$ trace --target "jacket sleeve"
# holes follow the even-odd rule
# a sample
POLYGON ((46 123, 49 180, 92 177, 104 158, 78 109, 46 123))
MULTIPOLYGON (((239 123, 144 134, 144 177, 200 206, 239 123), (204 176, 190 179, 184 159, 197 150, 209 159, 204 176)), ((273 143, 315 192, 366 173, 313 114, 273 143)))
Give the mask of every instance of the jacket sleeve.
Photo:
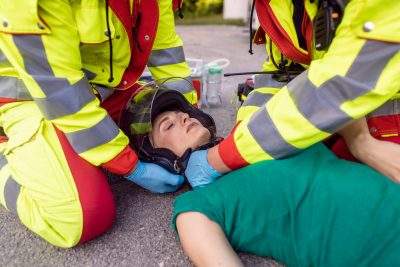
POLYGON ((68 2, 52 1, 46 4, 36 3, 32 5, 20 0, 20 9, 30 9, 17 16, 10 15, 9 26, 0 33, 0 47, 4 54, 18 73, 20 79, 22 79, 29 93, 41 111, 45 119, 49 120, 66 135, 74 150, 87 161, 96 166, 102 165, 111 166, 112 171, 120 174, 128 172, 136 162, 137 158, 133 151, 128 147, 128 139, 117 126, 105 110, 99 106, 99 101, 95 96, 89 83, 83 72, 80 51, 80 42, 76 24, 68 2), (111 162, 115 159, 120 159, 120 168, 111 162), (36 14, 36 21, 29 18, 23 19, 31 14, 36 14))
MULTIPOLYGON (((321 59, 313 61, 308 69, 284 87, 261 108, 245 119, 237 127, 219 146, 219 154, 228 167, 236 169, 259 161, 282 158, 298 152, 302 149, 322 140, 340 129, 355 119, 360 118, 379 107, 395 95, 400 87, 400 82, 398 78, 400 74, 400 44, 399 31, 392 30, 384 32, 378 32, 370 38, 363 33, 357 34, 356 29, 368 30, 365 25, 350 16, 363 18, 365 14, 359 14, 364 10, 355 4, 350 8, 359 9, 348 12, 349 16, 344 18, 329 49, 321 59)), ((379 18, 369 17, 372 21, 379 25, 379 18)), ((387 14, 380 18, 387 19, 387 14)))
POLYGON ((172 79, 166 81, 165 86, 170 89, 174 89, 180 92, 193 104, 197 104, 197 95, 191 83, 190 68, 186 62, 183 47, 183 43, 180 37, 176 34, 175 29, 173 9, 171 0, 158 0, 159 10, 159 22, 156 36, 152 51, 147 64, 150 71, 155 79, 160 79, 174 77, 182 77, 188 80, 188 81, 172 79))

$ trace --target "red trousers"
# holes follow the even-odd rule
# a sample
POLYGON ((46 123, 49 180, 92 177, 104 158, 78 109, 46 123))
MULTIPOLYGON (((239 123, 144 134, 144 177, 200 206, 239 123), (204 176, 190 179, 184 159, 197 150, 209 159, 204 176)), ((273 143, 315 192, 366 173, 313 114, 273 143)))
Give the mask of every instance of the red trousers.
MULTIPOLYGON (((9 210, 17 214, 23 224, 47 241, 57 246, 64 247, 71 247, 92 239, 102 234, 110 228, 115 218, 115 210, 114 199, 106 175, 101 167, 93 166, 78 155, 71 146, 64 133, 59 130, 48 121, 41 123, 43 119, 39 109, 30 101, 26 101, 18 106, 6 106, 5 104, 16 101, 11 99, 0 99, 0 104, 3 127, 8 136, 0 136, 0 155, 2 176, 5 180, 1 181, 3 198, 2 204, 9 210), (32 136, 19 145, 15 145, 15 140, 21 140, 21 131, 16 132, 16 126, 19 130, 37 123, 37 130, 29 132, 32 136), (38 165, 29 160, 30 156, 38 156, 38 165), (21 169, 21 165, 32 166, 31 172, 24 171, 27 167, 21 169), (4 153, 8 149, 13 149, 12 153, 4 153), (33 152, 33 148, 37 149, 37 153, 33 152)), ((126 105, 134 91, 140 86, 135 84, 132 88, 124 91, 116 91, 101 105, 117 123, 122 110, 126 105)))
MULTIPOLYGON (((371 135, 377 139, 396 143, 400 145, 400 115, 392 115, 373 117, 367 120, 368 125, 371 135)), ((331 144, 330 148, 335 155, 342 159, 343 159, 355 162, 359 162, 350 152, 346 144, 342 138, 338 137, 337 136, 337 140, 333 141, 333 144, 331 144)))

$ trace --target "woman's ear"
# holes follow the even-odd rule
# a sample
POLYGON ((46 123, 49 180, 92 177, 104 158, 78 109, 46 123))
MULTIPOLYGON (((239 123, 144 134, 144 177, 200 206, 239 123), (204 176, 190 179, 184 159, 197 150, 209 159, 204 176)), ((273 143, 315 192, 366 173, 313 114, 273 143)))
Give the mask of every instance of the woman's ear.
POLYGON ((154 143, 154 139, 153 141, 154 136, 153 138, 153 132, 152 131, 148 134, 148 138, 152 147, 155 148, 154 143))

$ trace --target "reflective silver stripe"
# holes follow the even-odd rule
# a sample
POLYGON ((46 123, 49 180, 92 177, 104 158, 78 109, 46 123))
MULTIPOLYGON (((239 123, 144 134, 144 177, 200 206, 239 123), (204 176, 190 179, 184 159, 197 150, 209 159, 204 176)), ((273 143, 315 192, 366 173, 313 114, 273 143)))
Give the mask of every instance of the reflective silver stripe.
POLYGON ((66 136, 72 146, 77 153, 81 153, 109 142, 117 136, 119 132, 119 130, 115 123, 108 114, 105 118, 95 125, 90 128, 79 131, 66 134, 66 136))
POLYGON ((185 62, 185 60, 184 51, 182 46, 177 46, 179 47, 174 47, 165 49, 157 50, 152 50, 151 54, 147 63, 148 68, 149 67, 154 67, 180 63, 185 62))
POLYGON ((275 126, 268 113, 263 109, 258 109, 251 118, 247 126, 250 132, 259 145, 260 145, 265 152, 274 158, 280 158, 294 153, 299 150, 288 143, 283 138, 275 126))
POLYGON ((6 157, 5 159, 4 153, 0 153, 0 170, 8 163, 6 157))
MULTIPOLYGON (((11 98, 21 100, 32 100, 32 98, 29 93, 23 81, 22 80, 15 77, 7 76, 0 76, 0 97, 11 98)), ((5 67, 11 67, 11 65, 7 59, 4 55, 0 49, 0 68, 5 67)))
MULTIPOLYGON (((318 89, 307 79, 308 70, 300 75, 290 83, 288 85, 288 90, 292 98, 302 115, 310 121, 314 126, 323 131, 334 133, 339 126, 353 119, 339 108, 340 104, 346 99, 350 99, 351 90, 348 91, 351 80, 347 81, 345 77, 336 76, 326 82, 318 89)), ((361 89, 358 83, 354 82, 354 87, 361 89)))
POLYGON ((96 84, 91 84, 93 85, 95 90, 97 91, 101 98, 102 103, 103 102, 110 96, 111 96, 114 91, 113 88, 107 86, 96 84))
POLYGON ((373 90, 382 71, 389 61, 400 49, 400 44, 393 44, 368 40, 363 47, 347 73, 345 77, 339 76, 335 76, 322 84, 318 88, 308 80, 308 70, 302 73, 288 84, 288 90, 293 100, 296 104, 301 114, 311 122, 314 126, 323 131, 334 133, 344 124, 353 119, 340 109, 341 104, 348 100, 352 100, 373 90))
POLYGON ((285 86, 286 84, 287 83, 282 83, 272 79, 272 75, 268 74, 258 74, 260 75, 255 75, 254 82, 254 87, 255 89, 265 87, 277 88, 281 88, 285 86))
POLYGON ((3 53, 1 49, 0 50, 0 62, 3 66, 4 63, 9 64, 9 62, 3 53))
POLYGON ((30 75, 35 76, 45 76, 43 78, 50 78, 49 76, 54 76, 52 78, 55 78, 52 70, 47 60, 44 46, 40 35, 13 35, 13 39, 20 53, 23 57, 25 68, 30 75))
POLYGON ((11 98, 21 100, 32 100, 32 98, 27 89, 23 81, 22 80, 15 77, 4 76, 0 76, 0 97, 11 98))
POLYGON ((6 205, 9 210, 17 214, 17 199, 20 192, 20 185, 17 183, 15 181, 10 175, 7 179, 4 189, 4 196, 6 205))
POLYGON ((98 75, 86 69, 82 68, 82 70, 87 78, 88 80, 92 80, 93 79, 98 75))
POLYGON ((256 91, 255 91, 248 95, 248 96, 243 103, 242 106, 255 106, 260 107, 267 103, 273 96, 273 94, 267 93, 263 93, 256 91))
MULTIPOLYGON (((17 200, 20 190, 20 185, 17 183, 15 181, 11 176, 9 176, 5 184, 4 188, 4 192, 0 192, 4 194, 5 203, 8 209, 13 212, 17 214, 17 200)), ((0 153, 0 170, 8 163, 6 158, 4 155, 4 153, 0 153)))
POLYGON ((381 73, 386 66, 389 61, 394 55, 400 51, 400 43, 393 43, 378 41, 371 40, 367 40, 357 57, 350 68, 346 76, 354 80, 361 82, 371 90, 375 88, 376 83, 379 78, 381 73))
POLYGON ((78 111, 84 106, 95 98, 95 97, 85 76, 79 81, 72 85, 71 85, 67 79, 55 77, 53 71, 50 66, 45 53, 45 49, 40 35, 14 35, 13 38, 16 45, 24 60, 25 69, 35 80, 39 85, 44 93, 46 94, 46 98, 34 98, 35 102, 37 103, 43 114, 48 119, 54 119, 59 117, 76 113, 78 111))
POLYGON ((367 118, 375 117, 380 116, 385 116, 389 115, 400 114, 400 99, 392 99, 394 100, 390 100, 375 110, 369 114, 368 113, 367 118))
POLYGON ((175 80, 175 82, 172 78, 171 81, 167 80, 163 85, 164 88, 175 90, 183 94, 190 92, 195 90, 191 82, 191 77, 184 77, 185 80, 181 79, 179 80, 175 80))
POLYGON ((34 98, 43 115, 49 120, 76 113, 80 110, 91 101, 95 100, 95 96, 89 88, 89 83, 85 77, 76 83, 65 88, 61 88, 48 94, 46 98, 34 98))

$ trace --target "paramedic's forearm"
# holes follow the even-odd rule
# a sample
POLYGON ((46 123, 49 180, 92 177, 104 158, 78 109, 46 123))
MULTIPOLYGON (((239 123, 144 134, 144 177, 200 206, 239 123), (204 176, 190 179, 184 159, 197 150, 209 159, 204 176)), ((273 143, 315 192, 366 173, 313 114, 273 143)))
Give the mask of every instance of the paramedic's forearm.
POLYGON ((365 118, 361 118, 361 119, 355 121, 339 131, 338 133, 342 136, 346 143, 351 153, 357 158, 360 156, 359 151, 362 146, 366 145, 368 141, 372 138, 369 132, 367 123, 365 118))
POLYGON ((217 171, 222 174, 226 173, 231 171, 231 169, 226 166, 223 161, 219 154, 218 150, 218 146, 216 146, 211 148, 210 147, 207 157, 207 159, 210 165, 217 171))
POLYGON ((400 145, 395 143, 385 141, 376 139, 370 135, 367 124, 365 119, 361 119, 354 122, 339 132, 343 137, 350 151, 358 160, 374 169, 396 182, 400 184, 400 145))

